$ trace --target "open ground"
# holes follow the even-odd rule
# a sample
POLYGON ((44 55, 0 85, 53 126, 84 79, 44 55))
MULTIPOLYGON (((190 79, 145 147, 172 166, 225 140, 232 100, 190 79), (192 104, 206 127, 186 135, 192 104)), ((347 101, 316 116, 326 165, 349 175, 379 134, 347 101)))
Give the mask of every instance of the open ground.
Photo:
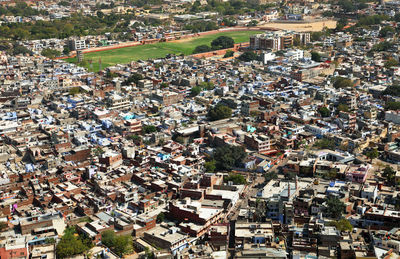
MULTIPOLYGON (((228 36, 233 38, 236 43, 248 42, 250 35, 265 32, 263 31, 228 31, 226 32, 221 32, 214 34, 200 36, 196 38, 179 40, 175 41, 150 44, 102 51, 97 52, 85 53, 83 58, 87 61, 92 60, 92 64, 93 68, 90 68, 88 63, 86 66, 89 70, 97 72, 99 69, 99 60, 101 57, 102 69, 117 64, 125 64, 132 61, 162 58, 169 54, 181 54, 188 55, 192 54, 196 46, 205 44, 210 46, 212 40, 220 36, 228 36)), ((69 62, 75 62, 77 61, 76 57, 65 59, 69 62)))
POLYGON ((280 22, 273 22, 265 23, 257 27, 262 28, 271 28, 285 30, 289 30, 301 32, 311 32, 320 31, 324 29, 325 27, 329 29, 333 29, 337 27, 336 26, 337 21, 333 20, 313 20, 309 21, 296 21, 288 22, 290 21, 280 22))

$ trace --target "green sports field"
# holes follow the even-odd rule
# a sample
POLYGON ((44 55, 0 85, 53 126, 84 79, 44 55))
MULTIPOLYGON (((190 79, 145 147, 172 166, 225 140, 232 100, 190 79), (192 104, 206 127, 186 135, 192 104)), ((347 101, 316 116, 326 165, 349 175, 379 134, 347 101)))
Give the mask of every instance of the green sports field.
MULTIPOLYGON (((98 62, 100 57, 102 62, 102 69, 117 64, 126 64, 133 60, 144 60, 164 57, 168 54, 180 54, 191 55, 196 46, 205 44, 210 45, 212 40, 220 36, 228 36, 234 39, 235 43, 248 42, 249 40, 249 36, 255 34, 262 33, 262 31, 232 31, 230 32, 222 32, 210 35, 201 36, 196 38, 185 40, 171 42, 167 42, 144 45, 123 48, 89 53, 84 53, 84 60, 93 60, 93 69, 89 70, 97 71, 99 70, 99 66, 98 62)), ((68 62, 76 62, 76 58, 70 58, 65 60, 68 62)), ((87 68, 89 68, 88 64, 87 68)))

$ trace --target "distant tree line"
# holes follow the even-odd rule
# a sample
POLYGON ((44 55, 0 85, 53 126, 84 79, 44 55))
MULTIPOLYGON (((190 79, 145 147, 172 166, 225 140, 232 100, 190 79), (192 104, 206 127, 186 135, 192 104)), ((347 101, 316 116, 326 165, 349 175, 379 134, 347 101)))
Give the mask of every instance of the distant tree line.
POLYGON ((108 32, 113 32, 115 33, 129 30, 129 21, 134 16, 131 14, 122 15, 113 13, 108 15, 92 16, 85 16, 75 12, 71 17, 49 21, 38 21, 34 23, 11 23, 0 25, 0 37, 4 39, 23 40, 28 39, 67 38, 71 36, 99 35, 108 32))

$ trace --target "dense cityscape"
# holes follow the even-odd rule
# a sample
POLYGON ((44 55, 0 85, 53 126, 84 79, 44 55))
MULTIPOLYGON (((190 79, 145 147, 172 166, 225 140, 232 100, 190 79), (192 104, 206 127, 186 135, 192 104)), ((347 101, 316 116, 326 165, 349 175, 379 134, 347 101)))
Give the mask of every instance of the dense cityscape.
POLYGON ((0 259, 178 258, 288 258, 292 259, 333 258, 345 259, 366 258, 400 258, 400 175, 400 2, 363 0, 284 0, 123 0, 0 1, 0 259))

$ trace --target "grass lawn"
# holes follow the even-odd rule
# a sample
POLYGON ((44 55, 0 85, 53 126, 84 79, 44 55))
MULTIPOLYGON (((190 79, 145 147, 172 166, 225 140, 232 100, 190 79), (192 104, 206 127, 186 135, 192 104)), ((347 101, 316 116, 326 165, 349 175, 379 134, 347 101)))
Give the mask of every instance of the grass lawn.
MULTIPOLYGON (((201 36, 193 39, 171 42, 167 42, 144 45, 123 48, 90 53, 84 53, 84 60, 93 60, 93 69, 89 69, 97 72, 100 68, 98 62, 100 57, 102 61, 102 69, 117 64, 126 64, 133 60, 145 60, 149 59, 162 58, 169 54, 180 54, 191 55, 196 46, 205 44, 210 45, 212 40, 220 36, 228 36, 233 38, 236 43, 246 42, 249 41, 249 36, 258 33, 262 33, 262 31, 238 31, 234 32, 221 32, 216 34, 201 36)), ((64 59, 68 62, 76 62, 76 58, 64 59)), ((87 68, 89 68, 88 64, 87 68)))

